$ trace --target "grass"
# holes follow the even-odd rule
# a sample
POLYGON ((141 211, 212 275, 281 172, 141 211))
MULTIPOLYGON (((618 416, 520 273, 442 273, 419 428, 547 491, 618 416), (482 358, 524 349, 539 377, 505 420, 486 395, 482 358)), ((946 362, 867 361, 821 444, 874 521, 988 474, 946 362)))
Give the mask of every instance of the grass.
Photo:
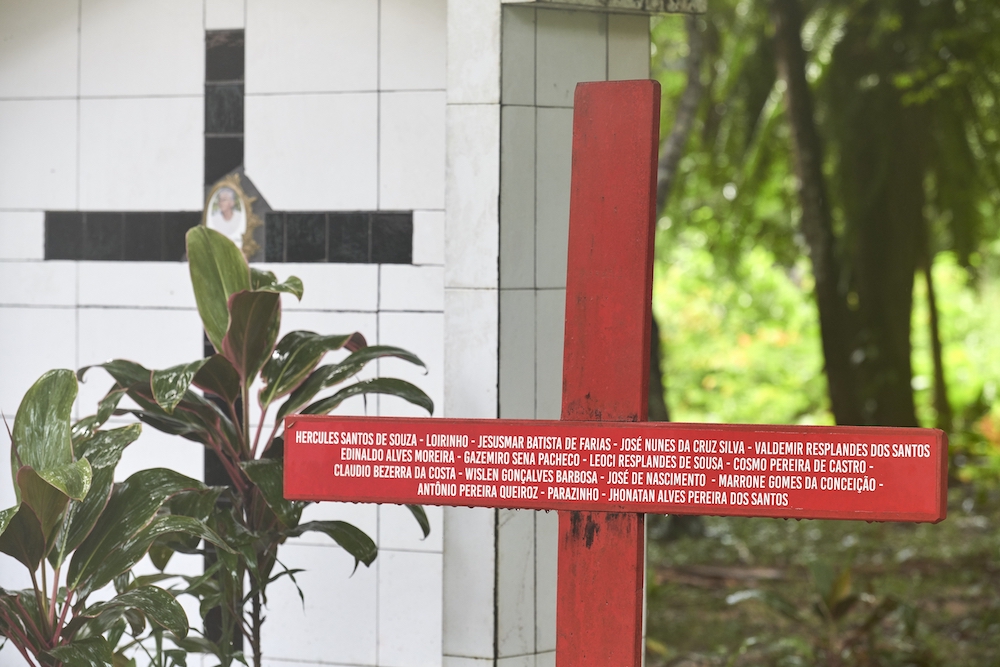
POLYGON ((949 518, 937 525, 704 517, 698 535, 656 537, 664 532, 664 519, 651 517, 648 582, 647 666, 678 667, 772 665, 946 665, 950 667, 1000 665, 1000 492, 961 486, 950 491, 949 518))

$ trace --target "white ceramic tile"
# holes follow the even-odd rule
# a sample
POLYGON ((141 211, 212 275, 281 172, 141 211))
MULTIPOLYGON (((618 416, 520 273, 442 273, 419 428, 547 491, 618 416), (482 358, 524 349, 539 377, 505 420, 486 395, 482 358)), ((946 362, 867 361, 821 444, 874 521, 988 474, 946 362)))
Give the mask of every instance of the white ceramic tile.
POLYGON ((536 109, 532 107, 504 106, 501 113, 501 184, 500 207, 500 286, 506 288, 534 287, 535 282, 535 253, 536 109))
POLYGON ((0 98, 27 97, 76 96, 77 90, 78 0, 54 0, 43 3, 33 0, 8 0, 0 4, 0 98))
POLYGON ((379 153, 379 208, 385 210, 401 209, 406 210, 421 208, 437 209, 443 207, 445 194, 445 92, 400 92, 381 94, 379 153))
POLYGON ((495 105, 451 105, 448 110, 447 173, 445 240, 445 287, 496 287, 498 283, 498 210, 500 166, 500 126, 499 107, 495 105))
POLYGON ((444 237, 445 215, 444 211, 413 211, 413 253, 412 258, 414 265, 444 265, 444 237))
POLYGON ((76 208, 76 185, 77 103, 73 100, 30 100, 26 101, 0 101, 0 168, 0 208, 59 209, 76 208))
POLYGON ((442 625, 442 558, 440 554, 382 551, 378 557, 379 579, 378 634, 379 664, 388 667, 440 667, 442 659, 441 629, 442 625))
MULTIPOLYGON (((444 394, 444 336, 443 327, 444 317, 442 313, 379 313, 379 344, 399 346, 417 355, 426 365, 427 371, 405 361, 389 358, 378 361, 378 374, 383 377, 392 377, 402 379, 412 383, 424 391, 434 403, 434 416, 441 416, 443 412, 444 394)), ((403 416, 424 417, 429 416, 424 409, 399 398, 388 396, 379 396, 379 414, 383 416, 403 416)))
POLYGON ((80 205, 82 209, 151 211, 168 210, 201 210, 203 194, 203 97, 174 98, 85 99, 80 102, 80 205))
POLYGON ((492 657, 486 658, 474 658, 444 654, 442 663, 443 667, 490 667, 494 665, 494 661, 492 657))
POLYGON ((447 12, 448 30, 447 81, 448 103, 475 104, 497 104, 500 99, 500 84, 501 6, 499 0, 449 0, 447 12))
POLYGON ((340 548, 286 545, 279 550, 280 560, 289 568, 302 568, 306 571, 294 575, 306 597, 303 605, 293 583, 284 577, 268 587, 268 619, 263 628, 262 652, 275 660, 287 660, 376 665, 376 607, 377 585, 376 568, 360 565, 353 574, 354 562, 352 556, 340 548))
POLYGON ((81 0, 80 64, 81 94, 85 96, 106 95, 201 95, 204 83, 204 36, 202 0, 132 0, 113 2, 102 0, 81 0))
POLYGON ((608 19, 608 80, 648 79, 650 75, 650 18, 644 15, 609 14, 608 19))
POLYGON ((445 290, 445 390, 443 415, 447 417, 497 418, 498 343, 498 296, 495 290, 455 290, 445 290))
POLYGON ((554 650, 542 652, 535 654, 535 667, 555 667, 556 663, 556 655, 554 650))
MULTIPOLYGON (((200 480, 204 479, 204 446, 184 438, 163 433, 148 425, 143 424, 142 435, 123 452, 122 458, 115 472, 115 481, 123 481, 136 472, 151 468, 166 468, 175 470, 189 477, 200 480)), ((85 410, 83 414, 94 414, 95 404, 85 410)), ((115 428, 119 424, 109 424, 107 428, 115 428)))
MULTIPOLYGON (((79 367, 95 364, 118 358, 134 361, 152 370, 163 369, 202 358, 203 327, 196 311, 112 308, 85 308, 77 310, 79 325, 79 367)), ((80 387, 80 406, 83 414, 91 414, 112 383, 109 376, 101 369, 91 369, 80 387)))
POLYGON ((253 266, 260 269, 272 271, 280 281, 294 275, 300 278, 304 285, 304 294, 301 302, 291 295, 282 295, 282 307, 284 311, 303 310, 361 311, 375 312, 378 307, 378 269, 377 265, 361 264, 286 263, 264 264, 260 263, 253 266))
POLYGON ((196 309, 196 305, 187 262, 79 262, 79 303, 83 306, 122 306, 196 309))
POLYGON ((510 5, 503 7, 502 40, 502 104, 531 105, 535 104, 535 9, 531 7, 515 7, 510 5))
POLYGON ((27 308, 1 307, 0 312, 0 376, 3 380, 0 384, 0 411, 5 415, 14 415, 24 394, 43 373, 54 368, 76 369, 76 315, 73 309, 27 308))
POLYGON ((534 512, 529 510, 498 510, 497 553, 497 657, 518 656, 533 652, 535 636, 535 571, 535 529, 534 512))
POLYGON ((443 548, 443 508, 439 506, 424 506, 424 510, 430 525, 430 534, 425 538, 415 518, 408 508, 403 505, 384 504, 379 506, 379 550, 398 550, 441 553, 443 548))
POLYGON ((606 61, 607 53, 607 15, 595 12, 539 9, 537 13, 537 59, 536 102, 541 106, 558 106, 572 108, 576 83, 584 81, 604 81, 607 75, 606 61))
POLYGON ((25 212, 0 212, 0 260, 39 260, 44 258, 44 211, 27 211, 25 212))
POLYGON ((245 0, 205 0, 205 30, 241 29, 245 27, 245 0))
MULTIPOLYGON (((469 508, 445 507, 444 511, 443 630, 443 653, 447 656, 493 659, 494 655, 494 624, 495 510, 487 508, 469 508)), ((446 658, 445 667, 462 667, 463 663, 446 658)))
POLYGON ((499 404, 500 417, 510 419, 535 419, 535 290, 501 290, 500 295, 499 404))
POLYGON ((246 85, 248 93, 372 91, 377 89, 378 0, 247 0, 246 27, 246 85))
POLYGON ((377 93, 360 94, 247 96, 245 103, 245 170, 260 191, 265 192, 270 206, 280 210, 371 210, 377 206, 377 93))
MULTIPOLYGON (((302 522, 335 520, 350 523, 367 534, 372 540, 377 542, 378 536, 378 506, 374 504, 362 503, 331 502, 310 503, 304 510, 302 516, 302 522)), ((324 547, 339 548, 333 540, 323 533, 319 532, 307 532, 300 537, 291 539, 289 544, 309 545, 324 547)))
POLYGON ((388 310, 411 311, 443 311, 443 268, 432 266, 417 266, 398 264, 386 264, 381 267, 379 310, 384 311, 388 310))
POLYGON ((520 655, 505 657, 499 657, 496 662, 497 667, 535 667, 535 657, 532 653, 527 655, 520 655))
POLYGON ((562 377, 565 312, 565 290, 539 290, 536 299, 536 351, 537 359, 536 382, 536 417, 540 419, 560 419, 562 398, 562 377))
MULTIPOLYGON (((554 651, 556 644, 557 567, 558 563, 558 513, 554 511, 538 511, 535 516, 536 544, 536 651, 554 651)), ((547 661, 539 662, 539 666, 552 664, 547 661)))
POLYGON ((41 262, 37 261, 25 261, 23 262, 0 262, 0 305, 59 306, 73 306, 76 302, 77 276, 77 263, 64 261, 41 262))
POLYGON ((544 108, 537 111, 537 184, 535 205, 536 209, 536 260, 535 278, 538 288, 565 287, 567 265, 570 193, 572 156, 572 109, 544 108))
POLYGON ((380 0, 380 88, 384 90, 433 89, 444 90, 446 86, 446 39, 447 25, 446 14, 447 0, 380 0))

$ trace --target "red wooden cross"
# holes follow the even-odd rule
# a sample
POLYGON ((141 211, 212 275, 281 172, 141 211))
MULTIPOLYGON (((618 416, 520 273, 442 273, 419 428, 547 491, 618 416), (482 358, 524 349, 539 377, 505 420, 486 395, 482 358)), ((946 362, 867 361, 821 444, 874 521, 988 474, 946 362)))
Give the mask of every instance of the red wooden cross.
POLYGON ((644 560, 644 512, 662 513, 937 522, 946 515, 947 440, 940 430, 904 428, 749 426, 646 423, 656 168, 660 87, 653 80, 580 84, 576 89, 561 421, 362 418, 297 416, 286 418, 285 489, 287 498, 559 510, 557 667, 637 667, 641 664, 644 560))

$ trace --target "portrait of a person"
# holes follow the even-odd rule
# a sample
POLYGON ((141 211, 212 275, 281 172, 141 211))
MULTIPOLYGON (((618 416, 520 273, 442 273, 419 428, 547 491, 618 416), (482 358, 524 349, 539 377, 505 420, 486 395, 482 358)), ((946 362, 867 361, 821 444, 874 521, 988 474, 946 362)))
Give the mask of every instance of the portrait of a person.
POLYGON ((243 202, 233 189, 229 187, 221 187, 216 192, 209 204, 209 213, 207 223, 208 227, 217 231, 231 239, 238 247, 243 248, 243 237, 246 231, 246 217, 243 202))

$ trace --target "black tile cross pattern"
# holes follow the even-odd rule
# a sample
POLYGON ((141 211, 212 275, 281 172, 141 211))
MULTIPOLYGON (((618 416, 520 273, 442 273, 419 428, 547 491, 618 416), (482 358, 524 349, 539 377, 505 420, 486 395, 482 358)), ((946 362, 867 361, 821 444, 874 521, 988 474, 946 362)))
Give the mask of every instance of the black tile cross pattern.
POLYGON ((265 235, 266 243, 265 260, 269 262, 317 262, 342 263, 412 264, 413 212, 321 212, 309 213, 269 212, 265 221, 265 235))
MULTIPOLYGON (((271 262, 304 262, 412 264, 413 212, 272 212, 265 216, 264 259, 271 262)), ((45 223, 45 259, 113 261, 181 261, 185 255, 185 235, 188 229, 200 223, 202 212, 46 212, 45 223)), ((206 31, 205 50, 204 184, 209 187, 244 164, 244 111, 245 35, 243 30, 206 31)))

